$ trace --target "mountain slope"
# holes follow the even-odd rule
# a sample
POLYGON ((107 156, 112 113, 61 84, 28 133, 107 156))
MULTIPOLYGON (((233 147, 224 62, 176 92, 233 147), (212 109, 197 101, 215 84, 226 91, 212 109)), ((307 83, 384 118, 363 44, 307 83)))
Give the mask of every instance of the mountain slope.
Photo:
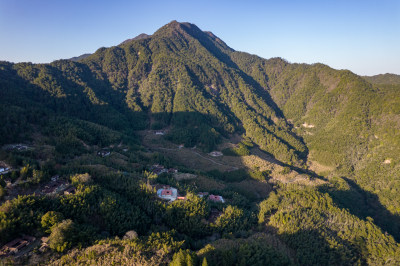
POLYGON ((371 193, 377 194, 381 203, 396 216, 383 215, 384 210, 380 209, 374 201, 366 199, 368 207, 362 210, 365 216, 370 215, 383 224, 390 224, 390 231, 399 237, 400 230, 399 220, 400 206, 396 200, 400 185, 399 161, 396 154, 400 154, 400 135, 398 130, 400 118, 398 88, 394 86, 373 86, 360 77, 348 71, 338 71, 320 64, 310 65, 290 64, 278 58, 266 60, 243 53, 234 53, 232 57, 244 71, 255 78, 271 95, 287 119, 293 123, 296 133, 303 138, 309 150, 308 164, 312 170, 327 176, 346 176, 356 181, 361 188, 371 193))
MULTIPOLYGON (((222 136, 227 136, 235 132, 242 132, 263 149, 285 163, 302 165, 306 154, 306 148, 300 139, 290 132, 288 125, 269 96, 257 82, 238 68, 228 56, 233 50, 211 33, 202 32, 194 25, 186 23, 182 24, 174 21, 160 29, 150 37, 131 41, 108 49, 102 48, 92 55, 77 63, 58 61, 48 65, 32 65, 20 64, 8 66, 10 72, 25 80, 47 92, 44 97, 55 97, 64 101, 75 101, 74 106, 84 105, 97 110, 91 114, 98 114, 98 109, 104 109, 106 113, 122 113, 124 117, 134 114, 150 113, 153 127, 164 127, 170 124, 174 126, 170 138, 177 142, 183 142, 190 146, 197 144, 210 151, 222 136), (193 128, 200 125, 199 129, 193 128)), ((115 119, 108 117, 108 122, 115 119)), ((105 125, 109 123, 102 121, 105 125)))
MULTIPOLYGON (((0 145, 30 141, 51 152, 48 158, 43 151, 7 154, 4 150, 0 154, 23 169, 35 164, 37 169, 31 169, 32 174, 47 167, 66 175, 89 172, 93 177, 92 183, 77 183, 77 194, 50 199, 33 195, 19 198, 4 204, 0 209, 0 241, 4 242, 26 231, 40 228, 41 218, 47 211, 58 211, 94 237, 88 239, 83 232, 73 242, 75 246, 93 244, 95 240, 109 238, 92 248, 110 250, 117 257, 123 247, 129 247, 126 254, 140 254, 131 261, 137 263, 168 263, 179 256, 204 259, 219 265, 228 258, 234 264, 255 253, 263 262, 281 258, 281 264, 371 264, 398 263, 400 232, 400 172, 399 168, 400 140, 400 99, 397 85, 374 85, 349 71, 338 71, 324 65, 291 64, 280 58, 265 59, 234 50, 212 33, 203 31, 193 24, 173 21, 151 35, 141 35, 109 48, 101 48, 78 62, 63 60, 42 64, 0 62, 0 115, 2 119, 0 145), (178 182, 171 176, 156 177, 157 183, 176 186, 188 196, 188 201, 178 201, 173 204, 160 204, 150 187, 149 166, 158 163, 171 164, 169 159, 148 149, 138 147, 141 134, 150 134, 144 129, 165 130, 165 140, 189 147, 196 146, 207 152, 239 139, 240 145, 248 154, 260 148, 270 164, 284 169, 279 173, 258 167, 223 173, 205 173, 195 169, 183 169, 200 175, 199 180, 178 182), (212 187, 211 193, 223 194, 229 205, 210 204, 196 196, 202 181, 212 187), (291 172, 301 175, 306 185, 297 185, 293 179, 281 183, 276 175, 289 177, 291 172), (115 157, 101 158, 94 152, 103 147, 116 148, 115 157), (264 201, 256 191, 245 191, 256 185, 273 190, 264 201), (135 240, 118 240, 127 230, 137 230, 142 237, 135 240), (214 223, 204 222, 211 216, 211 206, 222 214, 214 223), (20 211, 26 214, 27 225, 16 216, 20 211), (94 216, 95 222, 84 217, 87 210, 94 216), (185 253, 184 248, 198 250, 197 254, 185 253), (26 159, 31 155, 37 156, 36 161, 26 159), (129 149, 122 149, 122 144, 129 144, 129 149), (25 201, 33 205, 25 209, 25 201)), ((89 249, 67 255, 61 259, 78 264, 82 256, 91 261, 93 255, 89 249)), ((115 258, 109 256, 102 258, 107 263, 115 258)))
POLYGON ((387 73, 386 74, 382 74, 371 76, 363 76, 363 78, 370 82, 374 84, 385 84, 400 85, 400 75, 399 75, 387 73))
MULTIPOLYGON (((204 32, 192 24, 173 21, 161 28, 152 35, 128 40, 117 46, 104 48, 78 62, 62 60, 47 65, 15 64, 3 63, 1 72, 2 92, 1 98, 8 108, 25 108, 29 106, 38 106, 115 129, 128 131, 149 126, 156 129, 172 126, 168 138, 178 143, 184 143, 188 146, 198 145, 206 150, 212 150, 221 139, 235 133, 242 133, 264 150, 282 162, 304 167, 306 161, 315 166, 321 165, 328 169, 336 169, 335 175, 357 175, 361 183, 371 191, 377 190, 387 195, 389 187, 372 188, 368 181, 373 175, 390 176, 394 186, 399 189, 396 155, 399 151, 399 134, 387 132, 392 128, 391 123, 398 124, 398 101, 395 89, 374 87, 363 79, 347 71, 337 71, 321 64, 309 65, 290 64, 279 58, 266 60, 252 55, 235 51, 210 32, 204 32), (24 103, 15 102, 23 99, 24 103)), ((400 207, 385 203, 395 213, 400 213, 400 207)), ((10 121, 10 127, 26 132, 26 125, 12 126, 10 121)), ((3 108, 5 121, 15 120, 7 114, 3 108)), ((17 135, 4 132, 5 136, 15 139, 17 135)), ((5 137, 3 143, 11 142, 5 137)), ((25 117, 17 120, 26 121, 25 117)))

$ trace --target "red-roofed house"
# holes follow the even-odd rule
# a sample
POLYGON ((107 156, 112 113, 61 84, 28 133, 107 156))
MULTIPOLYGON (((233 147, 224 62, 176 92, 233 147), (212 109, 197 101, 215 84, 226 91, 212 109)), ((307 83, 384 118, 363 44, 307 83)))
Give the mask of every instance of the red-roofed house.
POLYGON ((225 202, 222 196, 216 195, 210 194, 212 195, 209 195, 208 199, 215 202, 220 202, 224 203, 225 202))
POLYGON ((173 194, 171 189, 165 189, 161 191, 161 195, 164 196, 171 196, 173 194))
POLYGON ((158 197, 162 199, 166 199, 170 201, 172 201, 176 200, 177 196, 178 193, 176 188, 170 187, 168 188, 162 188, 157 191, 157 193, 158 197))

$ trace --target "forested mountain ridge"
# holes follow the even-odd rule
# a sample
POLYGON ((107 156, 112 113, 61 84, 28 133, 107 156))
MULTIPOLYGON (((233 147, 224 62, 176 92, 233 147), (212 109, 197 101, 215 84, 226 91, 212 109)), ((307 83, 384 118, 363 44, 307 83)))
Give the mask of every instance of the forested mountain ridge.
MULTIPOLYGON (((279 59, 273 59, 267 60, 241 53, 234 53, 233 58, 244 71, 260 82, 267 90, 282 111, 286 119, 292 121, 296 133, 303 137, 309 151, 308 163, 312 169, 324 175, 335 176, 349 176, 365 189, 378 195, 381 202, 397 216, 400 212, 400 206, 393 200, 400 187, 398 161, 395 159, 400 152, 400 135, 398 130, 400 118, 398 93, 399 89, 397 85, 372 85, 360 77, 346 70, 337 71, 321 64, 310 65, 300 64, 290 64, 279 59)), ((400 232, 399 225, 395 225, 396 232, 400 232)), ((375 216, 378 220, 380 215, 375 216)))
POLYGON ((2 244, 25 230, 37 229, 43 216, 50 211, 61 213, 65 220, 57 224, 58 228, 71 227, 82 232, 58 250, 90 245, 102 238, 95 246, 63 257, 54 263, 91 263, 97 255, 105 264, 133 257, 128 263, 157 264, 189 260, 206 261, 211 265, 238 264, 253 257, 254 263, 299 264, 395 264, 399 261, 400 215, 400 177, 398 155, 400 151, 400 101, 397 85, 373 84, 347 70, 335 70, 323 64, 292 64, 280 58, 267 59, 234 50, 212 33, 203 31, 193 24, 173 21, 151 35, 141 35, 109 48, 100 48, 94 53, 79 60, 60 60, 45 64, 0 62, 0 114, 2 121, 0 144, 31 142, 51 151, 50 155, 43 151, 17 153, 2 151, 1 159, 33 173, 44 172, 38 184, 53 172, 68 175, 77 189, 77 194, 51 199, 44 197, 27 196, 5 202, 0 209, 2 244), (251 147, 260 149, 283 169, 282 176, 294 171, 312 180, 319 179, 323 186, 276 183, 275 172, 256 166, 243 176, 241 170, 223 173, 199 173, 216 186, 212 190, 227 198, 229 206, 212 205, 193 194, 202 187, 195 182, 177 182, 170 176, 156 178, 157 182, 176 186, 188 195, 188 201, 162 205, 152 200, 155 192, 148 188, 149 178, 145 171, 151 163, 172 164, 170 159, 155 153, 151 155, 142 146, 138 131, 150 129, 164 131, 166 141, 209 152, 239 136, 241 151, 235 155, 250 156, 251 147), (90 152, 101 147, 113 147, 119 157, 109 161, 91 157, 90 152), (253 179, 272 191, 267 198, 262 198, 258 192, 248 191, 242 183, 253 179), (121 237, 130 229, 137 231, 142 238, 131 240, 114 240, 113 236, 121 237), (213 223, 204 223, 210 216, 211 208, 218 208, 223 214, 213 223), (93 180, 84 183, 75 174, 90 173, 93 180), (34 211, 22 216, 29 224, 16 217, 30 208, 34 211), (96 223, 83 217, 86 211, 95 217, 96 223), (129 151, 118 148, 123 143, 129 145, 129 151), (113 257, 104 256, 104 250, 111 252, 113 257), (214 242, 215 234, 223 238, 214 242))
POLYGON ((57 61, 47 65, 18 64, 5 66, 9 72, 17 70, 17 76, 47 91, 47 96, 54 96, 58 99, 84 101, 93 104, 87 108, 102 109, 115 109, 120 110, 129 108, 132 113, 146 113, 150 111, 155 121, 151 127, 156 128, 171 124, 176 127, 171 136, 175 141, 193 145, 197 143, 210 151, 222 136, 244 129, 250 138, 268 152, 286 163, 301 165, 304 161, 306 150, 301 140, 291 133, 286 122, 269 96, 260 85, 238 68, 228 56, 233 50, 212 34, 203 32, 193 25, 173 22, 159 29, 152 37, 133 41, 109 48, 101 48, 97 52, 78 63, 67 61, 57 61), (199 129, 194 129, 193 125, 198 125, 198 121, 204 121, 199 129))
POLYGON ((374 84, 383 84, 390 85, 388 84, 395 85, 400 85, 400 75, 399 75, 387 73, 386 74, 382 74, 371 76, 363 76, 363 78, 370 82, 374 84))

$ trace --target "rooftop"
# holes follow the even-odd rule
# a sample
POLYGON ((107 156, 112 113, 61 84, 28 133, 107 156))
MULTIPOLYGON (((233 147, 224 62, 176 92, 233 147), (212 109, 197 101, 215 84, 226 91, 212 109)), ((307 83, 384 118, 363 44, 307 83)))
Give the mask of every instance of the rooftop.
POLYGON ((177 199, 178 193, 177 189, 172 187, 167 187, 165 188, 161 188, 157 190, 157 196, 162 199, 166 199, 170 201, 173 201, 177 199))

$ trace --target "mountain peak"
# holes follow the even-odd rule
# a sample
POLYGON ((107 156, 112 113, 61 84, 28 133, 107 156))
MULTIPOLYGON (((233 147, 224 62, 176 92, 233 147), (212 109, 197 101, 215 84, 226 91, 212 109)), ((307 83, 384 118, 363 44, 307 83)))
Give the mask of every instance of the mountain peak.
POLYGON ((214 46, 216 45, 221 49, 225 51, 234 51, 228 45, 211 32, 207 31, 203 31, 198 27, 194 24, 186 22, 180 22, 173 20, 155 32, 153 36, 169 37, 177 34, 185 36, 185 38, 190 37, 198 40, 208 47, 214 46), (210 41, 214 44, 209 43, 210 41))
POLYGON ((188 22, 179 22, 175 20, 172 21, 164 26, 165 27, 170 27, 178 29, 182 28, 182 26, 188 27, 195 26, 195 25, 188 22))
POLYGON ((175 32, 178 32, 182 34, 186 34, 193 35, 193 32, 201 33, 205 33, 199 29, 196 25, 186 22, 179 22, 175 20, 174 20, 169 23, 165 25, 155 32, 154 35, 168 35, 175 32))

